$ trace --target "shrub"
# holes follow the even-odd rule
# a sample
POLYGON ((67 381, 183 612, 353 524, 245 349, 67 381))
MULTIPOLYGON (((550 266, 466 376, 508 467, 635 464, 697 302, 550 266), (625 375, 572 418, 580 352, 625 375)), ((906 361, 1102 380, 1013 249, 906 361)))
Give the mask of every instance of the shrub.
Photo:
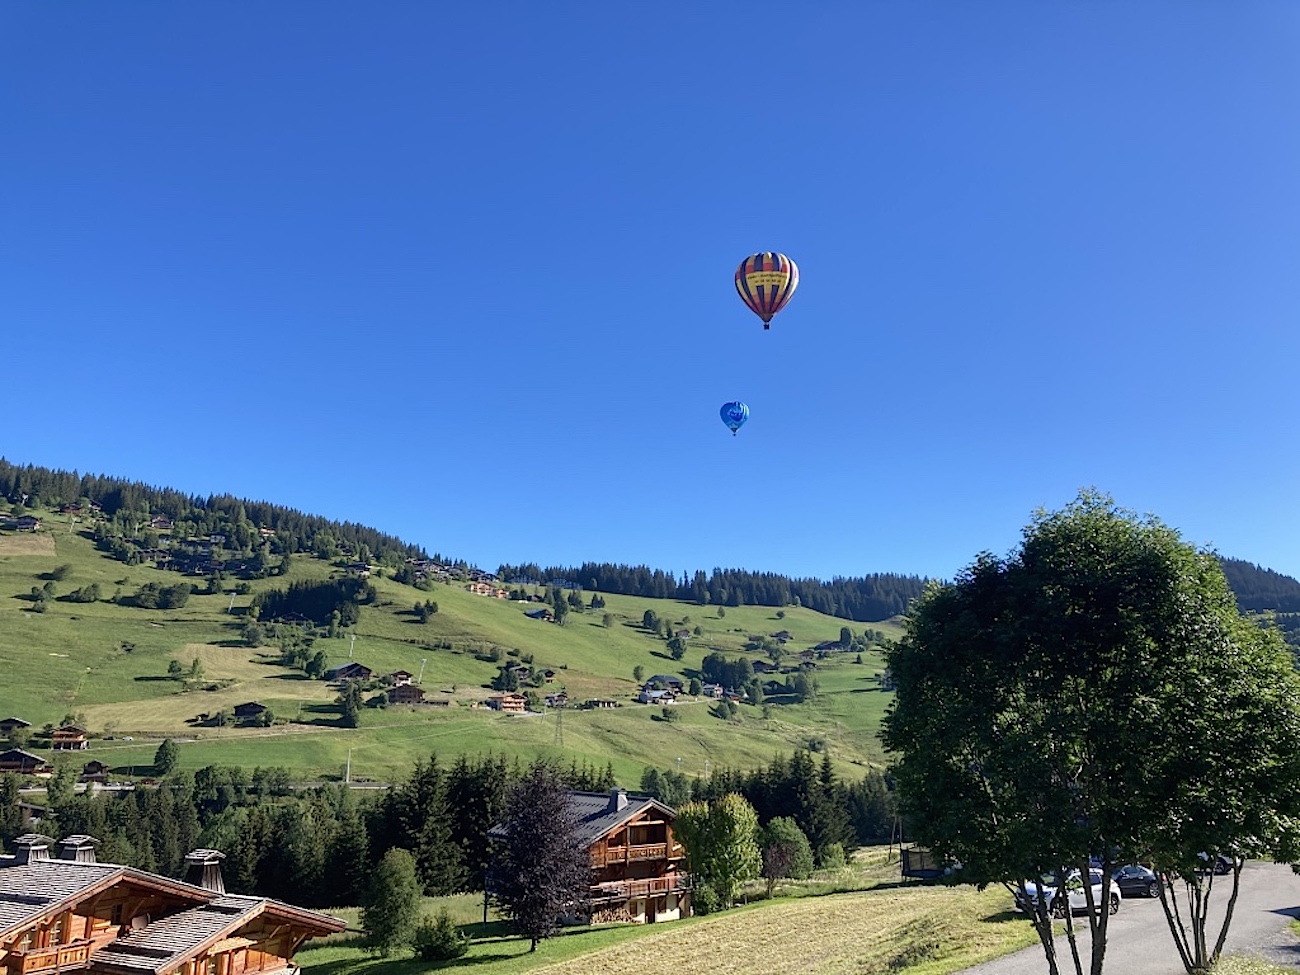
POLYGON ((453 922, 447 909, 443 907, 434 919, 426 915, 421 921, 414 935, 413 944, 416 954, 421 960, 433 962, 450 960, 463 956, 468 950, 470 939, 462 933, 453 922))
POLYGON ((692 900, 691 904, 693 913, 703 915, 715 912, 721 909, 721 899, 717 892, 709 885, 697 885, 692 892, 692 900))
POLYGON ((817 860, 820 868, 825 869, 836 869, 843 868, 847 861, 843 846, 838 842, 832 842, 823 846, 818 852, 817 860))

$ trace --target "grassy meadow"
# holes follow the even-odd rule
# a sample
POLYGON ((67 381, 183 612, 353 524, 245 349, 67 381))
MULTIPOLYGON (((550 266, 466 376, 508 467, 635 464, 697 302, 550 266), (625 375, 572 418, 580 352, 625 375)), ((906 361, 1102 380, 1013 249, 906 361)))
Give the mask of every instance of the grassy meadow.
MULTIPOLYGON (((759 971, 793 975, 829 975, 842 972, 881 973, 905 970, 916 975, 942 975, 1037 942, 1032 927, 1010 909, 1008 893, 999 887, 985 890, 899 881, 897 851, 881 847, 863 849, 841 870, 820 871, 809 881, 782 883, 771 901, 766 900, 761 882, 749 886, 749 904, 727 912, 656 925, 614 925, 566 929, 530 954, 528 941, 512 936, 493 911, 486 926, 482 924, 482 900, 471 896, 426 899, 427 914, 444 907, 474 940, 466 956, 437 968, 491 971, 492 975, 511 975, 544 968, 549 975, 587 975, 633 968, 648 975, 669 975, 706 970, 720 974, 759 971), (807 937, 811 930, 834 931, 834 937, 807 937)), ((383 960, 366 953, 352 932, 311 944, 296 957, 307 975, 414 975, 434 967, 408 955, 383 960)), ((349 909, 335 912, 356 928, 357 911, 349 909)))
MULTIPOLYGON (((339 777, 350 759, 353 779, 383 781, 403 776, 417 758, 495 752, 613 766, 619 782, 634 786, 647 764, 701 775, 711 766, 751 767, 814 742, 829 748, 844 775, 881 760, 875 733, 889 696, 879 689, 880 655, 843 653, 818 662, 819 695, 814 702, 741 708, 738 722, 715 718, 709 702, 684 698, 675 706, 677 721, 662 721, 660 707, 636 705, 633 669, 690 676, 712 649, 741 654, 749 636, 789 630, 793 652, 838 637, 844 621, 800 608, 737 607, 724 610, 675 601, 608 595, 604 611, 571 614, 565 627, 527 618, 523 612, 536 606, 473 595, 457 582, 422 591, 374 573, 378 598, 341 639, 317 639, 333 666, 355 659, 381 674, 402 668, 420 675, 427 696, 449 700, 449 707, 403 706, 365 709, 358 729, 338 727, 334 688, 280 665, 275 647, 247 647, 238 634, 255 593, 297 580, 326 578, 338 570, 322 560, 297 555, 288 576, 254 581, 251 594, 235 596, 233 578, 218 595, 193 595, 181 610, 148 610, 112 603, 147 582, 174 583, 183 577, 147 565, 128 566, 98 553, 88 535, 61 516, 47 514, 41 533, 0 533, 0 666, 7 677, 0 691, 0 711, 40 726, 81 714, 93 736, 90 754, 124 775, 146 772, 162 737, 181 738, 181 767, 221 764, 287 766, 303 779, 339 777), (566 690, 572 701, 610 697, 622 703, 618 709, 549 711, 541 715, 505 715, 481 707, 498 666, 475 655, 494 647, 531 657, 536 666, 555 670, 558 678, 538 693, 566 690), (255 699, 270 707, 279 721, 269 729, 196 727, 193 718, 255 699), (684 660, 672 662, 663 640, 639 626, 645 609, 702 634, 692 637, 684 660), (58 565, 71 567, 54 585, 56 597, 98 582, 102 601, 87 604, 50 600, 44 613, 33 612, 30 591, 47 583, 58 565), (202 666, 202 681, 169 680, 167 666, 175 658, 187 670, 195 659, 202 666), (440 610, 422 625, 410 610, 430 598, 440 610)), ((896 624, 847 624, 859 634, 865 625, 894 634, 896 624)))

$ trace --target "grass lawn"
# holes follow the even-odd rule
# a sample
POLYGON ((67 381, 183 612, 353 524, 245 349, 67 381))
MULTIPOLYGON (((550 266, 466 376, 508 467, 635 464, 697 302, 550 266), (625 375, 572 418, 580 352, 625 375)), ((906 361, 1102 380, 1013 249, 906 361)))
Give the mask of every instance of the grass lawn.
MULTIPOLYGON (((683 975, 690 972, 746 973, 758 970, 785 975, 829 975, 842 972, 883 973, 904 970, 921 975, 951 973, 1037 942, 1031 926, 1007 909, 1005 892, 991 888, 980 894, 970 887, 915 887, 775 900, 717 914, 656 925, 628 925, 568 929, 530 953, 528 941, 509 934, 502 922, 490 922, 483 937, 480 923, 465 928, 477 937, 464 957, 439 967, 489 970, 496 975, 510 975, 544 967, 555 975, 586 975, 631 969, 650 975, 683 975), (834 937, 807 937, 811 930, 834 931, 834 937)), ((297 957, 306 975, 402 975, 435 967, 410 957, 378 959, 354 945, 327 945, 302 951, 297 957)))
MULTIPOLYGON (((899 882, 897 859, 889 860, 886 847, 860 851, 848 867, 780 887, 777 897, 718 914, 655 925, 621 925, 567 929, 530 954, 528 942, 511 935, 493 912, 486 930, 481 923, 482 901, 468 896, 426 900, 430 914, 443 905, 475 940, 465 957, 438 967, 406 957, 381 959, 366 954, 352 934, 339 935, 297 954, 305 975, 406 975, 439 967, 511 975, 545 967, 549 975, 592 975, 630 969, 648 975, 686 975, 691 972, 732 973, 760 971, 794 975, 829 975, 848 971, 868 975, 905 970, 922 975, 949 973, 1037 942, 1031 926, 1009 908, 1006 892, 996 887, 980 893, 967 886, 951 887, 899 882), (834 931, 834 937, 808 938, 810 930, 834 931)), ((331 912, 357 925, 355 909, 331 912)), ((761 886, 754 886, 751 896, 761 897, 761 886)))

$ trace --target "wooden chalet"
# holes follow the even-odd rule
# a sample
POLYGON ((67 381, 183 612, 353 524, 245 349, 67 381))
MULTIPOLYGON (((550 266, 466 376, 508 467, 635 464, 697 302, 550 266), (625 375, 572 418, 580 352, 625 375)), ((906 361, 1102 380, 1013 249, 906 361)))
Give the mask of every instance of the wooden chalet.
POLYGON ((51 767, 44 758, 18 748, 12 748, 0 753, 0 772, 12 772, 29 775, 52 771, 51 767))
POLYGON ((23 719, 15 717, 9 717, 4 719, 0 719, 0 736, 7 738, 11 737, 16 731, 23 729, 30 728, 32 724, 23 719))
POLYGON ((415 674, 402 670, 398 670, 389 674, 384 678, 385 682, 395 686, 407 685, 411 684, 414 679, 415 674))
POLYGON ((364 681, 370 680, 373 675, 372 669, 355 661, 332 669, 326 672, 325 677, 327 681, 359 680, 364 681))
POLYGON ((387 692, 387 699, 390 704, 417 704, 423 702, 424 690, 419 686, 408 683, 404 683, 391 687, 387 692))
MULTIPOLYGON (((569 802, 581 841, 590 855, 591 871, 584 910, 592 922, 621 921, 649 923, 680 919, 690 915, 690 875, 684 872, 685 850, 674 834, 675 811, 652 797, 630 796, 621 788, 605 793, 571 792, 569 802)), ((488 834, 499 842, 507 838, 500 824, 488 834)))
POLYGON ((270 709, 259 702, 254 701, 239 704, 234 707, 233 714, 236 721, 241 722, 254 722, 260 719, 263 714, 270 709))
POLYGON ((78 781, 89 783, 107 783, 110 772, 109 765, 99 761, 93 760, 84 765, 78 781))
POLYGON ((88 748, 88 738, 86 729, 76 725, 64 725, 54 730, 52 734, 52 746, 54 750, 84 750, 88 748))
POLYGON ((512 692, 507 692, 493 695, 487 701, 488 706, 495 710, 516 713, 525 713, 527 700, 524 695, 512 692))
POLYGON ((94 838, 82 835, 65 837, 52 857, 48 838, 30 833, 15 840, 16 856, 0 857, 0 969, 11 975, 227 975, 297 975, 293 956, 306 939, 344 930, 344 921, 267 898, 225 894, 220 871, 220 852, 198 849, 187 857, 192 881, 184 882, 125 866, 95 862, 94 838))

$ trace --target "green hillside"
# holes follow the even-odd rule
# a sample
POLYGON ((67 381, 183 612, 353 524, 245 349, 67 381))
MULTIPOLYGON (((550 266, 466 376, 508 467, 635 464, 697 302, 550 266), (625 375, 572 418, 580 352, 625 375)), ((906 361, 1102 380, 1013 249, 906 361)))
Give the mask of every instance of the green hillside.
MULTIPOLYGON (((793 653, 839 638, 846 621, 801 608, 717 607, 609 594, 603 611, 571 613, 564 627, 524 616, 539 605, 474 595, 458 580, 422 590, 394 581, 391 567, 370 574, 376 597, 337 638, 317 637, 311 650, 324 650, 331 667, 354 659, 381 674, 401 669, 420 674, 427 696, 448 700, 451 706, 364 707, 358 728, 340 728, 335 687, 280 664, 278 646, 249 647, 240 633, 257 593, 298 581, 339 576, 345 569, 321 559, 295 555, 286 575, 247 581, 227 577, 214 595, 193 594, 181 609, 142 609, 113 601, 149 583, 191 582, 206 590, 206 579, 115 560, 97 549, 91 534, 66 516, 38 510, 43 525, 37 533, 0 532, 0 665, 5 675, 0 710, 40 726, 80 715, 93 736, 90 754, 125 776, 147 770, 162 736, 182 738, 181 767, 214 764, 291 767, 301 777, 338 777, 351 758, 352 779, 386 780, 406 773, 416 758, 492 751, 612 766, 619 781, 635 785, 645 765, 703 773, 707 766, 753 767, 811 742, 829 748, 839 764, 871 764, 881 758, 875 732, 888 697, 880 688, 881 659, 876 651, 828 653, 816 661, 817 696, 801 704, 741 705, 735 721, 714 716, 712 702, 686 697, 674 707, 675 721, 661 720, 662 707, 635 704, 634 668, 690 677, 712 650, 766 661, 761 649, 744 649, 750 638, 788 630, 793 653), (503 663, 526 659, 557 674, 538 694, 565 690, 571 699, 615 698, 619 708, 510 716, 481 707, 499 667, 489 658, 494 649, 503 663), (278 722, 265 729, 197 726, 192 719, 255 700, 272 708, 278 722), (665 640, 640 626, 647 609, 692 632, 682 661, 671 660, 665 640), (199 660, 202 680, 169 679, 172 659, 187 672, 199 660), (62 597, 94 583, 101 599, 74 603, 62 597), (435 600, 439 611, 421 624, 411 607, 435 600), (50 584, 54 591, 38 611, 31 592, 50 584)), ((894 636, 898 626, 879 622, 869 628, 894 636)))

